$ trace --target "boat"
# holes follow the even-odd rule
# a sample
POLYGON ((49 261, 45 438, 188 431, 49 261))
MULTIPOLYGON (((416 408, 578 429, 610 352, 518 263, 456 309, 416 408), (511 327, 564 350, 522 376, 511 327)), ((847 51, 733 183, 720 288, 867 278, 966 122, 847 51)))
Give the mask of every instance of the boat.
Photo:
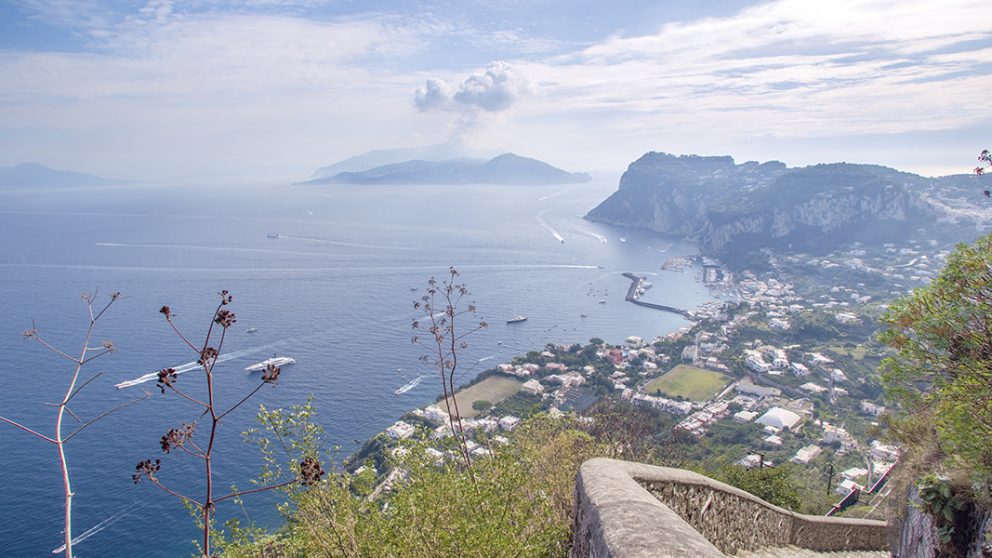
POLYGON ((627 242, 627 239, 624 237, 622 237, 618 240, 623 243, 627 242))
POLYGON ((254 327, 249 327, 246 331, 246 333, 254 333, 258 331, 258 328, 254 327))
POLYGON ((606 299, 601 299, 597 302, 600 304, 606 304, 606 299))
POLYGON ((511 319, 508 319, 506 323, 509 324, 518 323, 526 321, 528 317, 523 315, 517 314, 518 315, 514 315, 511 319))
POLYGON ((247 367, 243 370, 247 372, 252 372, 265 370, 270 365, 280 367, 296 363, 295 359, 288 357, 277 357, 273 357, 247 367))
POLYGON ((422 375, 415 378, 411 381, 397 389, 393 392, 397 395, 401 395, 409 391, 415 387, 421 382, 424 376, 422 375))
POLYGON ((274 232, 271 232, 266 235, 266 237, 272 239, 277 239, 279 238, 279 234, 274 232))
POLYGON ((587 314, 580 314, 581 319, 582 318, 584 318, 588 317, 587 314))

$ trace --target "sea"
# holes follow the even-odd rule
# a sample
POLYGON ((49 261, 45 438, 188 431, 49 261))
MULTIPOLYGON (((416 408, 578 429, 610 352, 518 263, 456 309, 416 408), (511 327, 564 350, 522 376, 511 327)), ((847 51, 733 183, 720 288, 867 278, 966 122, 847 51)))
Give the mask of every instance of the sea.
MULTIPOLYGON (((197 407, 172 393, 161 394, 152 381, 119 390, 114 385, 166 368, 192 363, 197 356, 171 331, 158 309, 169 304, 179 327, 190 339, 202 339, 222 289, 231 292, 238 322, 230 329, 216 376, 218 405, 232 404, 258 385, 260 377, 243 368, 273 355, 293 357, 297 363, 284 368, 278 386, 268 386, 222 422, 215 455, 215 482, 220 489, 249 487, 261 464, 257 448, 242 441, 242 433, 253 426, 259 405, 277 409, 312 399, 330 451, 343 457, 411 409, 431 403, 441 391, 436 375, 418 359, 428 348, 411 342, 414 305, 431 277, 443 278, 454 265, 488 328, 471 335, 461 355, 460 381, 547 343, 584 343, 595 336, 617 344, 632 334, 650 339, 686 325, 680 316, 626 303, 627 271, 646 275, 654 285, 642 300, 689 308, 714 299, 693 271, 661 271, 667 258, 697 254, 694 243, 648 232, 588 222, 581 217, 616 189, 619 176, 606 174, 586 184, 543 186, 448 185, 289 185, 284 183, 140 184, 79 188, 4 189, 0 200, 0 414, 50 436, 54 431, 55 407, 68 386, 73 363, 21 335, 35 327, 43 339, 71 355, 79 353, 88 319, 81 293, 93 293, 98 307, 115 291, 122 295, 97 323, 93 346, 110 339, 117 351, 86 364, 80 379, 100 375, 73 398, 70 408, 83 423, 114 406, 150 392, 149 398, 87 427, 67 445, 73 491, 74 553, 84 558, 193 556, 199 531, 181 502, 146 482, 135 485, 130 477, 138 460, 162 458, 161 482, 197 497, 202 492, 201 463, 181 453, 162 454, 158 441, 168 429, 199 419, 197 407), (422 375, 422 382, 399 396, 394 391, 422 375), (524 323, 506 324, 516 313, 529 317, 524 323)), ((63 495, 55 447, 6 424, 0 424, 0 557, 49 556, 62 545, 63 495)), ((275 529, 280 523, 276 493, 245 496, 244 505, 222 503, 219 514, 275 529)), ((181 375, 177 384, 192 395, 204 392, 203 374, 193 371, 181 375)), ((82 424, 67 416, 66 432, 82 424)))

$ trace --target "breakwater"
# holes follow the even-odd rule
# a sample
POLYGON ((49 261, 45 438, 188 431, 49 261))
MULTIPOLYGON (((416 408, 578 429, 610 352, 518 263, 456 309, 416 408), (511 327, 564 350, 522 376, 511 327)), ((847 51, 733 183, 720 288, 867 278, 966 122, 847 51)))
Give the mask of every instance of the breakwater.
POLYGON ((692 315, 686 310, 670 306, 646 302, 639 300, 639 293, 645 278, 626 271, 622 275, 632 281, 626 295, 625 300, 639 306, 665 311, 681 315, 688 319, 693 319, 692 315))

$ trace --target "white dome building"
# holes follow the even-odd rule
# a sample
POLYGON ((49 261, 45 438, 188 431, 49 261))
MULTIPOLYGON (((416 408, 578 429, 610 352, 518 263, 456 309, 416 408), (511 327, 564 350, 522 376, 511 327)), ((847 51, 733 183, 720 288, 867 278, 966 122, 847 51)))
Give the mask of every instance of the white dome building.
POLYGON ((797 414, 791 411, 778 407, 772 407, 766 413, 756 420, 756 423, 772 427, 777 430, 782 430, 786 428, 792 430, 801 421, 801 417, 797 414))

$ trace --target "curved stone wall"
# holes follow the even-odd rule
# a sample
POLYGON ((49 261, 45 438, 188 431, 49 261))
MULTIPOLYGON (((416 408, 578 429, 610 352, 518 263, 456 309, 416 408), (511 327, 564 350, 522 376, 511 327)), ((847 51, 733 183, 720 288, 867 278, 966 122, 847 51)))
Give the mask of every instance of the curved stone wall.
POLYGON ((694 556, 714 558, 741 551, 772 547, 794 546, 819 551, 880 550, 888 549, 887 528, 885 522, 801 515, 772 505, 746 492, 693 472, 601 458, 583 463, 576 484, 576 512, 572 558, 641 558, 660 556, 694 556))

